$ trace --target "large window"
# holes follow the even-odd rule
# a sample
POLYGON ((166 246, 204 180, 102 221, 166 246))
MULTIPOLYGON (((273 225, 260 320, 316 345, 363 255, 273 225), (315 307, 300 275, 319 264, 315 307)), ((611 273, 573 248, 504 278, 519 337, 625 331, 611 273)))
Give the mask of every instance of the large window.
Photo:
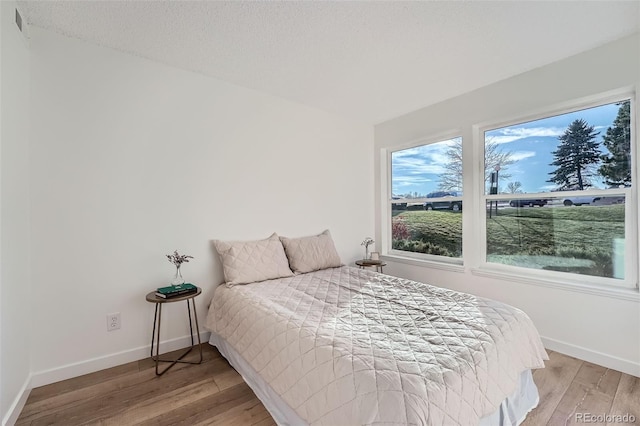
POLYGON ((636 186, 634 102, 631 96, 622 96, 542 115, 493 125, 473 126, 468 130, 476 141, 459 137, 437 138, 389 152, 387 239, 385 254, 454 264, 464 263, 480 273, 504 273, 523 278, 567 283, 635 287, 638 279, 638 219, 636 186), (463 216, 465 225, 463 254, 463 216))
POLYGON ((500 152, 491 164, 485 161, 485 169, 489 176, 484 185, 486 263, 538 270, 545 274, 567 273, 584 275, 587 280, 634 286, 636 262, 633 258, 635 251, 635 209, 631 202, 633 181, 631 99, 623 99, 615 102, 532 121, 484 130, 485 160, 492 158, 492 153, 500 152))
POLYGON ((440 256, 440 258, 462 258, 462 138, 458 137, 432 143, 416 146, 391 153, 391 251, 403 254, 413 254, 422 257, 440 256))

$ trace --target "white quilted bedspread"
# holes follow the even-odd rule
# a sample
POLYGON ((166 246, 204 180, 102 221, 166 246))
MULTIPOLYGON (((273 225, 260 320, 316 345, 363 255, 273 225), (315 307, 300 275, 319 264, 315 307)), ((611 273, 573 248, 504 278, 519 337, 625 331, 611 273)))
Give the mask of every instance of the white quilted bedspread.
POLYGON ((526 369, 543 367, 547 356, 536 330, 528 316, 519 310, 499 302, 352 267, 341 267, 230 288, 218 286, 207 317, 207 328, 223 337, 301 417, 313 425, 405 425, 477 425, 480 418, 494 411, 502 401, 515 390, 520 373, 526 369))

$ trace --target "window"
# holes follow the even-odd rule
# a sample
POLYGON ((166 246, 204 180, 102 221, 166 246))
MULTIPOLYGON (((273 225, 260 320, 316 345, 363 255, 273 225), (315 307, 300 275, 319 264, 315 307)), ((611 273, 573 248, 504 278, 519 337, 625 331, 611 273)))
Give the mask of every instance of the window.
POLYGON ((390 201, 391 239, 391 253, 407 254, 427 258, 436 256, 440 259, 462 259, 462 138, 456 137, 392 152, 390 156, 391 166, 391 197, 390 201))
POLYGON ((635 285, 635 211, 631 189, 633 185, 631 99, 623 99, 615 102, 531 121, 484 130, 485 178, 483 202, 485 206, 484 255, 486 264, 516 267, 524 274, 529 274, 523 268, 552 276, 562 273, 579 274, 587 282, 607 283, 630 286, 635 285))

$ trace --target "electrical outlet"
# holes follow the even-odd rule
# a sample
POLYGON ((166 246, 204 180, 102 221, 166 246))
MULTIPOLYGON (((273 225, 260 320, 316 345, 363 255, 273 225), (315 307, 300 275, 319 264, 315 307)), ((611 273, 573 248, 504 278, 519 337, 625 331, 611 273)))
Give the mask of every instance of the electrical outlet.
POLYGON ((108 314, 107 315, 107 331, 112 331, 117 330, 121 328, 121 317, 119 312, 108 314))

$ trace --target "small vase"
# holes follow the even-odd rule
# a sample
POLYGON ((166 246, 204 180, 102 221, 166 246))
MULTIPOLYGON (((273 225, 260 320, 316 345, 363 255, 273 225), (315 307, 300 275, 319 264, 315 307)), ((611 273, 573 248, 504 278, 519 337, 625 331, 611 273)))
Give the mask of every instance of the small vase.
POLYGON ((175 275, 171 282, 171 285, 174 286, 178 286, 184 284, 185 281, 182 276, 180 266, 176 266, 176 270, 175 275))

